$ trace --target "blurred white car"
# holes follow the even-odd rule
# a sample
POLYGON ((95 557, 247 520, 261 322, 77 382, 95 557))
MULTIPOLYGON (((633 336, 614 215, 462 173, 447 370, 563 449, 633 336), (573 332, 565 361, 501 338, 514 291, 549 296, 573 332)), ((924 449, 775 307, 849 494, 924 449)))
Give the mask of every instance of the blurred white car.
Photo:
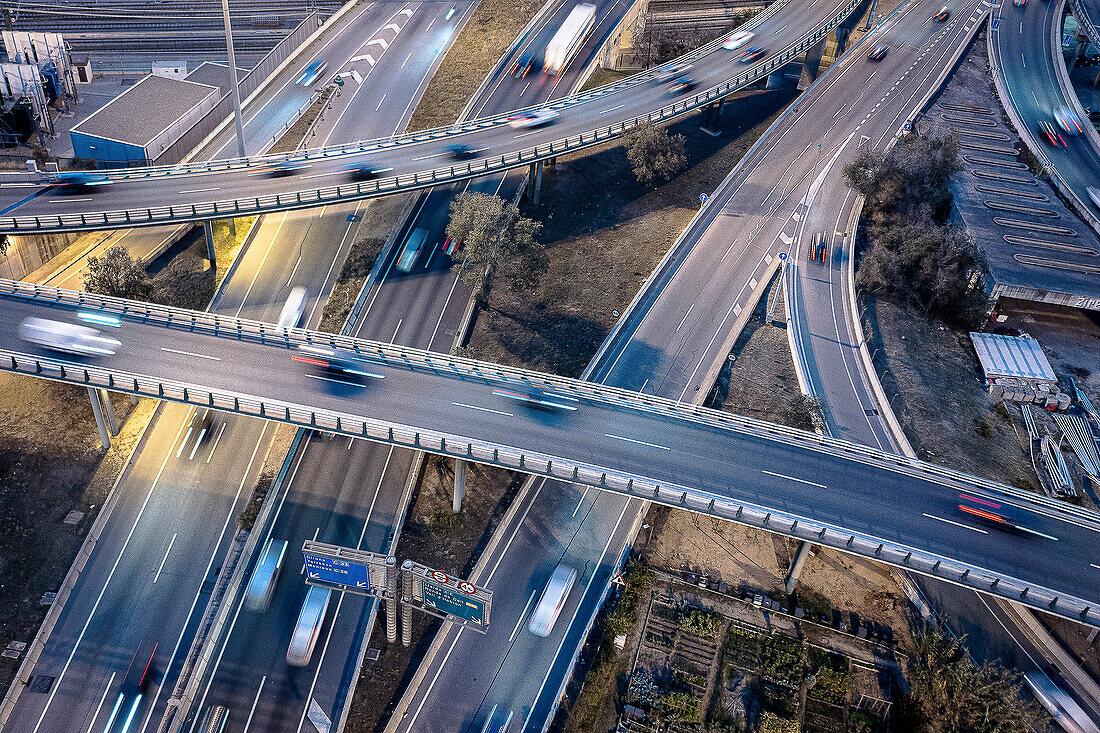
POLYGON ((576 570, 564 564, 559 564, 553 572, 541 597, 532 614, 528 629, 537 636, 544 637, 549 636, 563 607, 577 576, 576 570))
POLYGON ((519 129, 537 127, 551 123, 559 117, 559 113, 555 111, 547 109, 538 109, 518 114, 509 118, 508 123, 511 127, 519 129))
POLYGON ((1100 188, 1094 187, 1088 187, 1087 192, 1094 205, 1100 210, 1100 188))
POLYGON ((295 286, 291 291, 281 311, 277 324, 281 328, 296 328, 300 325, 307 301, 307 292, 306 288, 299 286, 295 286))
POLYGON ((723 48, 727 50, 736 50, 751 40, 755 35, 754 33, 746 31, 742 31, 732 35, 723 45, 723 48))
POLYGON ((25 341, 39 345, 50 350, 85 356, 96 356, 113 355, 121 345, 121 341, 100 335, 100 331, 91 327, 34 317, 27 317, 20 325, 18 331, 20 338, 25 341))

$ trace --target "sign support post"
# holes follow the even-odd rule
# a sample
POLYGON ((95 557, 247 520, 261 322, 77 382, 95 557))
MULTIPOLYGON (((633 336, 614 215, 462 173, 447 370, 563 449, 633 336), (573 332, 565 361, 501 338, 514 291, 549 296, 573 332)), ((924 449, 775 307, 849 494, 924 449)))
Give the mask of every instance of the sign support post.
POLYGON ((388 556, 386 560, 386 581, 385 604, 386 625, 387 643, 392 644, 397 641, 397 621, 396 617, 399 600, 397 596, 397 576, 396 557, 388 556))

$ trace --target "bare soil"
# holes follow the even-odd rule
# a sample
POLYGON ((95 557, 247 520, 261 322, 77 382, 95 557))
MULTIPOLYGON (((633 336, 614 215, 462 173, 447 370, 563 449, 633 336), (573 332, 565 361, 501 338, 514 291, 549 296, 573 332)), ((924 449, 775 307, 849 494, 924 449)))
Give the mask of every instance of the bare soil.
MULTIPOLYGON (((453 460, 426 455, 420 480, 399 540, 402 557, 414 558, 421 563, 459 577, 467 576, 516 495, 522 477, 515 477, 511 472, 476 464, 469 465, 465 500, 461 514, 452 514, 453 460)), ((365 662, 353 695, 346 728, 347 733, 370 733, 382 731, 441 624, 437 618, 421 613, 414 613, 412 643, 406 648, 399 643, 387 645, 384 616, 380 614, 368 645, 381 651, 380 658, 374 662, 365 662)))
POLYGON ((545 171, 541 206, 524 206, 524 214, 545 224, 539 239, 547 246, 551 268, 534 292, 517 291, 502 283, 490 294, 490 308, 478 314, 469 342, 469 351, 480 358, 572 376, 580 375, 619 315, 698 209, 699 194, 713 191, 794 95, 790 91, 749 90, 733 96, 720 123, 721 135, 715 138, 699 130, 700 116, 692 115, 671 126, 670 133, 685 135, 688 168, 669 182, 649 190, 635 181, 623 147, 613 143, 560 159, 557 168, 545 171))

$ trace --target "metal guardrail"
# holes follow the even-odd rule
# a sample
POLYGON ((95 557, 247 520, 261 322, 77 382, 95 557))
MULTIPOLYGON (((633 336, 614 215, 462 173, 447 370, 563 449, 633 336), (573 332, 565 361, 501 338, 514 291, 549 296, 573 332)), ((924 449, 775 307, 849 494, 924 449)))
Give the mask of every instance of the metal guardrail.
MULTIPOLYGON (((612 125, 505 154, 454 165, 369 181, 266 196, 240 198, 193 205, 150 207, 138 210, 0 218, 0 232, 13 233, 67 231, 206 220, 250 215, 273 211, 313 207, 416 190, 520 167, 612 140, 643 122, 664 122, 706 106, 762 78, 804 53, 808 48, 824 38, 864 1, 850 0, 837 13, 770 58, 725 81, 691 97, 612 125)), ((513 111, 460 124, 382 139, 276 155, 133 169, 110 174, 112 180, 126 180, 182 174, 224 172, 271 164, 282 160, 309 161, 406 146, 415 143, 448 138, 506 124, 513 111)), ((658 71, 654 69, 576 96, 525 109, 564 109, 650 81, 658 71)), ((724 39, 719 39, 678 59, 678 64, 691 61, 716 49, 724 39)), ((756 27, 786 2, 773 4, 751 21, 748 27, 756 27)), ((27 174, 25 178, 41 182, 42 177, 27 174)))
POLYGON ((1095 19, 1091 18, 1087 10, 1080 0, 1070 0, 1071 9, 1075 18, 1078 22, 1078 27, 1084 30, 1085 33, 1093 44, 1100 48, 1100 28, 1096 25, 1100 22, 1100 18, 1095 19))
MULTIPOLYGON (((754 526, 874 559, 1030 605, 1069 618, 1100 626, 1100 602, 1077 598, 917 548, 687 486, 658 483, 646 477, 543 453, 518 451, 512 447, 279 400, 270 400, 96 366, 73 366, 3 348, 0 352, 0 370, 226 411, 317 429, 570 481, 754 526)), ((592 383, 399 346, 326 333, 280 328, 269 324, 118 299, 17 281, 0 280, 0 293, 67 306, 94 308, 172 328, 288 348, 300 344, 321 344, 351 350, 394 367, 451 374, 462 378, 547 387, 583 398, 761 438, 969 491, 977 489, 1000 493, 1007 487, 945 468, 829 438, 697 406, 592 383)), ((1057 509, 1036 499, 1031 508, 1080 525, 1100 527, 1099 515, 1076 507, 1057 509)))

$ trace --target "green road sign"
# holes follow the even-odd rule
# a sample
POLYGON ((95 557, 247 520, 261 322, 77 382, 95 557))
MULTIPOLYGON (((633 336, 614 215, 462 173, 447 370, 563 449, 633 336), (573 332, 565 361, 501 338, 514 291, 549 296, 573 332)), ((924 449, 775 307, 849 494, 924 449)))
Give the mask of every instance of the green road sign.
POLYGON ((484 625, 485 621, 485 602, 471 594, 476 590, 471 584, 459 581, 458 585, 465 583, 471 591, 470 595, 464 593, 456 587, 450 587, 435 582, 429 578, 424 579, 423 591, 424 595, 423 601, 425 605, 447 614, 459 617, 473 624, 484 625))

